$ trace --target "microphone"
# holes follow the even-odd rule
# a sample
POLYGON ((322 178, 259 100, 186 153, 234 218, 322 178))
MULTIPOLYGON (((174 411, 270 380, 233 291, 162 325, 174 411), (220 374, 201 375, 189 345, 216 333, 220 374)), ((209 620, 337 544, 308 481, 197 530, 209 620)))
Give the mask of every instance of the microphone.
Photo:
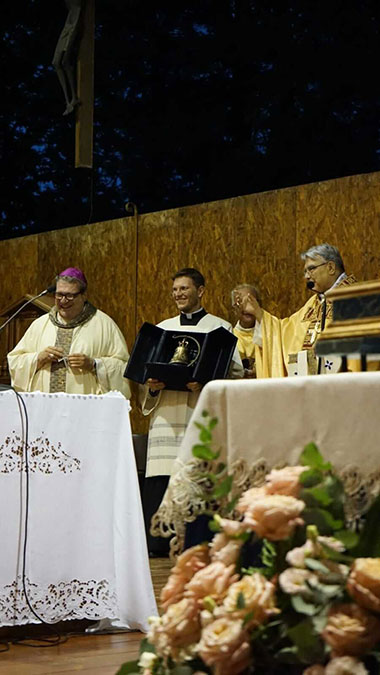
POLYGON ((309 290, 312 290, 314 288, 315 282, 311 279, 307 281, 306 285, 309 290))
POLYGON ((53 293, 56 289, 55 283, 50 285, 40 293, 28 300, 13 314, 9 317, 5 323, 0 326, 0 332, 20 313, 22 309, 35 300, 47 294, 53 293))

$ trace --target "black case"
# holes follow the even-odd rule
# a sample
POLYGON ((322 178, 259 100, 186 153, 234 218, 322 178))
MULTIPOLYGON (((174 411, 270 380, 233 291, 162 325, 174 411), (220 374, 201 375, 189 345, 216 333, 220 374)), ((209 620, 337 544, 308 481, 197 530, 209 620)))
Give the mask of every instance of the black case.
POLYGON ((215 379, 224 379, 227 375, 237 340, 235 336, 223 327, 217 328, 207 333, 191 332, 191 326, 182 326, 183 330, 165 330, 146 321, 139 331, 123 376, 143 385, 149 377, 164 381, 168 390, 187 390, 186 386, 188 382, 195 381, 205 384, 209 381, 215 379), (172 358, 179 341, 185 335, 189 336, 198 342, 200 346, 200 354, 193 365, 172 364, 168 363, 172 358))

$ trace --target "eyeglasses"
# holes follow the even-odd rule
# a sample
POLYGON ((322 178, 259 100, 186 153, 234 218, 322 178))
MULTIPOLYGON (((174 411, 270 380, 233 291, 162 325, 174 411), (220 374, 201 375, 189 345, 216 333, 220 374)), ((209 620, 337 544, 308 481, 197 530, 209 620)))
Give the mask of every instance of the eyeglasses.
POLYGON ((79 295, 83 292, 81 291, 74 293, 61 293, 59 292, 55 293, 55 298, 58 300, 62 300, 64 297, 67 301, 71 301, 73 300, 79 295))
POLYGON ((304 276, 308 275, 306 274, 311 274, 319 267, 327 264, 328 261, 325 262, 318 265, 312 265, 307 268, 304 269, 304 276))

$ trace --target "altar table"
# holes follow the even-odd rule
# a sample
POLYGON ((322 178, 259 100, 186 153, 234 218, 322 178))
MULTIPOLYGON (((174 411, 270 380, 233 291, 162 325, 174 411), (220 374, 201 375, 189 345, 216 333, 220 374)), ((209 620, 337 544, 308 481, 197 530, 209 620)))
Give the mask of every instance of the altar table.
POLYGON ((23 575, 29 602, 38 616, 50 623, 72 619, 109 619, 116 625, 132 629, 147 630, 147 617, 157 613, 150 573, 138 482, 129 419, 130 404, 118 391, 101 396, 89 395, 30 393, 20 394, 27 410, 28 423, 29 505, 25 566, 23 567, 26 497, 25 426, 22 430, 19 405, 14 390, 0 391, 0 625, 5 626, 39 622, 28 606, 23 589, 23 575))
POLYGON ((191 522, 208 508, 206 470, 192 455, 192 447, 199 442, 199 430, 194 422, 204 423, 203 410, 219 420, 213 432, 213 448, 221 451, 219 461, 226 463, 236 482, 242 489, 262 483, 266 473, 274 467, 297 463, 303 447, 311 441, 315 442, 325 458, 332 462, 340 474, 350 495, 352 510, 364 511, 368 504, 380 490, 380 372, 363 373, 342 373, 334 375, 247 380, 225 380, 209 382, 202 391, 184 437, 163 502, 153 520, 155 534, 175 534, 170 547, 175 554, 181 550, 186 522, 191 522))

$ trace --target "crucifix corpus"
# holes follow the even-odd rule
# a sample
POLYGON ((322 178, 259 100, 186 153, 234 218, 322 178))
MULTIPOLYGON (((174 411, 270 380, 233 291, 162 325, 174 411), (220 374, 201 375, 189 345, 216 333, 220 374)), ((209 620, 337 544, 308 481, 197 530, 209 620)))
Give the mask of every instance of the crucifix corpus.
POLYGON ((95 0, 65 0, 68 13, 65 24, 59 37, 54 56, 53 62, 65 97, 66 107, 63 115, 68 115, 75 111, 76 119, 75 142, 75 168, 93 168, 93 114, 94 92, 94 44, 95 22, 95 0))

